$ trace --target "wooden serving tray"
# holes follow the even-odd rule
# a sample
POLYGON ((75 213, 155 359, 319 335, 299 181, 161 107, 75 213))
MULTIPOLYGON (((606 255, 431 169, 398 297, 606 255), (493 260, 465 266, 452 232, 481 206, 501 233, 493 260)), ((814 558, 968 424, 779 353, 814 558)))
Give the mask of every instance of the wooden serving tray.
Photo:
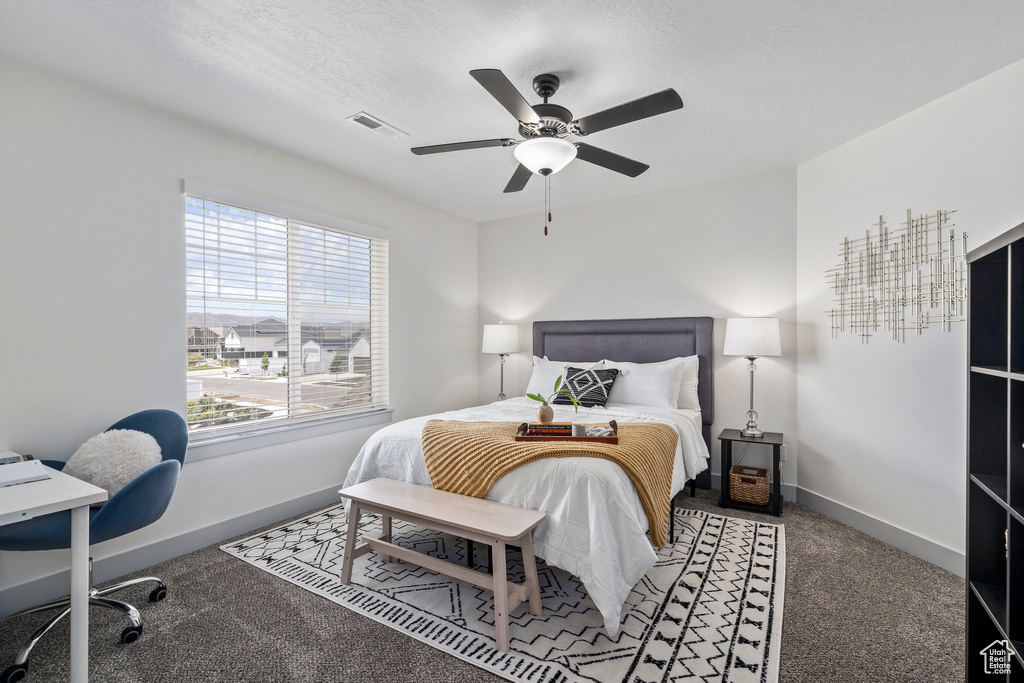
POLYGON ((619 441, 617 433, 618 427, 615 420, 610 420, 609 425, 613 431, 613 435, 600 437, 578 436, 531 435, 526 435, 527 423, 523 423, 516 429, 515 441, 520 442, 529 442, 533 443, 544 442, 566 441, 580 443, 603 443, 617 445, 619 441))

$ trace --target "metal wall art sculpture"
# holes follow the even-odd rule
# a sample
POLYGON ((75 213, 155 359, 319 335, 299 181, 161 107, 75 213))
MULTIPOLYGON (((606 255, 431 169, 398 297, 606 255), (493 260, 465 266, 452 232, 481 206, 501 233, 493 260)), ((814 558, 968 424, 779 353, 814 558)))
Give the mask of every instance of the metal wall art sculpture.
POLYGON ((826 281, 833 291, 833 307, 826 311, 833 340, 844 330, 858 335, 863 343, 880 331, 887 332, 893 341, 902 342, 908 330, 920 335, 923 329, 937 323, 943 331, 951 330, 951 323, 964 321, 964 302, 967 298, 966 233, 956 234, 950 218, 955 211, 939 210, 932 214, 913 217, 910 208, 901 229, 890 231, 883 217, 859 239, 844 239, 839 256, 841 260, 837 266, 826 271, 826 281))

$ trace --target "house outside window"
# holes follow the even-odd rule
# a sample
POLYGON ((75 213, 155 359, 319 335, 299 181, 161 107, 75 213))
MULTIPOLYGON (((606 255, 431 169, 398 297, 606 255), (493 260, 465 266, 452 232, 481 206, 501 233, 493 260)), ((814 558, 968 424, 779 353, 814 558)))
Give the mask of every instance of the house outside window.
POLYGON ((186 205, 187 355, 186 374, 189 430, 196 435, 238 433, 382 410, 388 403, 387 340, 388 240, 349 232, 186 193, 186 205))

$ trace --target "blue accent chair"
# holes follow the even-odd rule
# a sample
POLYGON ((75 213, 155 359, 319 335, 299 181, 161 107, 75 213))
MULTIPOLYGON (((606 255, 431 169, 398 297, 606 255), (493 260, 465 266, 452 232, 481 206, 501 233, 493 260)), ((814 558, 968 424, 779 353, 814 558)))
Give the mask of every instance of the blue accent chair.
MULTIPOLYGON (((102 507, 90 509, 90 545, 122 536, 151 524, 161 517, 171 500, 185 456, 188 442, 187 426, 183 418, 175 412, 163 409, 152 409, 139 412, 120 420, 108 429, 131 429, 151 434, 161 447, 163 461, 144 472, 115 494, 102 507)), ((70 548, 71 512, 64 511, 0 527, 0 551, 32 551, 70 548)), ((125 613, 132 624, 121 633, 121 642, 132 643, 142 635, 142 623, 138 610, 133 605, 105 597, 130 586, 150 582, 157 584, 148 597, 153 603, 166 597, 166 585, 157 577, 143 577, 99 589, 91 588, 89 599, 90 606, 104 607, 125 613)), ((36 644, 53 626, 70 613, 69 599, 65 598, 17 612, 6 618, 55 609, 61 610, 32 634, 22 645, 13 665, 0 674, 0 683, 15 683, 27 675, 29 655, 36 644)), ((44 460, 44 464, 59 470, 64 468, 65 462, 44 460)))

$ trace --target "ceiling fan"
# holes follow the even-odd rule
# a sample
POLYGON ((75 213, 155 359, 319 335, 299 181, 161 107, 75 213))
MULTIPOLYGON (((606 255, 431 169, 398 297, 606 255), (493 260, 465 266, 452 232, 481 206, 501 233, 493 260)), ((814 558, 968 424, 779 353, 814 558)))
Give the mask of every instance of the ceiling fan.
POLYGON ((479 69, 468 72, 519 122, 519 133, 524 139, 502 138, 416 147, 410 149, 414 154, 422 155, 491 147, 515 147, 514 154, 520 164, 505 188, 505 193, 522 191, 533 173, 547 176, 564 168, 574 157, 631 177, 636 177, 648 169, 649 165, 582 142, 569 142, 568 136, 585 136, 617 126, 682 108, 684 104, 677 92, 670 88, 576 120, 567 108, 547 102, 557 91, 560 81, 554 74, 540 74, 533 79, 533 89, 543 100, 542 104, 530 105, 505 75, 499 69, 479 69))

